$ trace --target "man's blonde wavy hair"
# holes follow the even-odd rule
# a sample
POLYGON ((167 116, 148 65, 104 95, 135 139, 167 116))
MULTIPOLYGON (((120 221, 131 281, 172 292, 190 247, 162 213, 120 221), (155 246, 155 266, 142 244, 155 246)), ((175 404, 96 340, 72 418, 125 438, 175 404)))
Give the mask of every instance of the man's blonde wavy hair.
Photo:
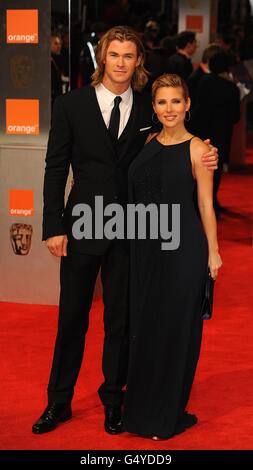
POLYGON ((137 49, 137 57, 140 58, 140 64, 136 68, 132 78, 132 88, 137 91, 141 91, 146 84, 148 80, 148 73, 144 66, 145 53, 143 44, 137 32, 131 28, 126 26, 116 26, 107 31, 102 37, 98 44, 96 51, 96 55, 97 67, 95 71, 92 76, 92 80, 91 85, 95 87, 96 86, 101 83, 104 75, 105 64, 104 63, 109 45, 113 40, 117 40, 121 42, 128 41, 132 41, 136 45, 137 49))

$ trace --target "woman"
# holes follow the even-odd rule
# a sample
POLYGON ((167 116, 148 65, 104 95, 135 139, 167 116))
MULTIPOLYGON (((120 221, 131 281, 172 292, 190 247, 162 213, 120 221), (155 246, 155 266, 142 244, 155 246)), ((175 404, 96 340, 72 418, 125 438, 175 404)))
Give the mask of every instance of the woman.
POLYGON ((208 267, 214 280, 222 263, 218 250, 215 215, 212 202, 213 173, 204 168, 201 162, 201 157, 208 149, 205 143, 185 130, 184 119, 191 106, 187 86, 179 76, 172 74, 160 76, 153 84, 152 90, 154 110, 163 127, 160 133, 147 144, 132 164, 129 171, 129 185, 130 201, 136 204, 141 203, 147 205, 151 203, 159 204, 180 204, 180 244, 176 250, 161 250, 161 239, 136 240, 132 242, 131 259, 131 283, 130 298, 131 320, 130 361, 125 406, 125 430, 143 436, 150 436, 155 439, 168 438, 190 427, 197 422, 196 416, 189 414, 185 411, 193 381, 199 355, 202 332, 202 321, 200 313, 203 288, 208 267), (197 196, 200 218, 197 212, 194 200, 195 185, 197 188, 197 196))

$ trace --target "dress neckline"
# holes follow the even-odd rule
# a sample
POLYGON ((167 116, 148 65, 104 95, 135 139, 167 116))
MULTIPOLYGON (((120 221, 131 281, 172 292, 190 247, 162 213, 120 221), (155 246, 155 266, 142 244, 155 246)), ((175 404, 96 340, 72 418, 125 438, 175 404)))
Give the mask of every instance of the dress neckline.
POLYGON ((176 144, 162 144, 157 138, 157 136, 155 139, 158 143, 159 144, 164 147, 173 147, 184 144, 184 143, 189 142, 196 136, 192 136, 191 138, 184 141, 180 142, 176 144))

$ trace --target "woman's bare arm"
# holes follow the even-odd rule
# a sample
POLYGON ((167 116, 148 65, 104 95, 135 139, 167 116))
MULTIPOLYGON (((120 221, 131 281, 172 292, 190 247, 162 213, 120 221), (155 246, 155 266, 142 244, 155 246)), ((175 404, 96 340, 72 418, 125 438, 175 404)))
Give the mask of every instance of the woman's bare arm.
POLYGON ((211 275, 214 279, 217 277, 219 268, 221 267, 222 263, 219 253, 219 250, 217 236, 217 227, 216 218, 213 206, 213 171, 211 171, 204 166, 202 162, 202 155, 208 152, 208 147, 200 138, 194 138, 191 143, 191 155, 193 170, 197 183, 198 205, 202 222, 206 235, 208 243, 209 258, 208 263, 210 269, 211 275))

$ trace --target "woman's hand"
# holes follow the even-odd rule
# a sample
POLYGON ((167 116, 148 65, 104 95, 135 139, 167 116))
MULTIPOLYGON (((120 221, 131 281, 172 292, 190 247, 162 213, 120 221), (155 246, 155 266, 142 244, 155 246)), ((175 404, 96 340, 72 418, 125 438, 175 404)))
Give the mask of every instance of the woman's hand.
POLYGON ((212 253, 209 254, 208 266, 210 270, 211 277, 215 280, 217 278, 219 269, 222 265, 222 260, 217 250, 216 252, 212 253))

